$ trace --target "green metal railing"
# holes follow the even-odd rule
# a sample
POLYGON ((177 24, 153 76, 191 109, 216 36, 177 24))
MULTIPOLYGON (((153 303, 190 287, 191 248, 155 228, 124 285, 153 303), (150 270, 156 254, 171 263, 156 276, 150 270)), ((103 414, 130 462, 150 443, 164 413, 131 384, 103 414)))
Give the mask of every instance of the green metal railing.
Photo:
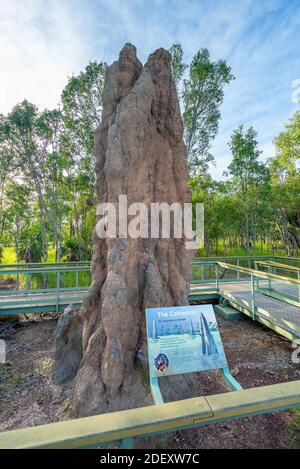
MULTIPOLYGON (((85 293, 91 282, 89 261, 82 263, 71 263, 25 264, 9 266, 2 265, 0 269, 0 280, 11 278, 16 279, 12 289, 0 288, 0 314, 12 314, 23 313, 25 306, 28 312, 38 312, 51 311, 51 304, 54 305, 53 311, 57 311, 70 303, 80 304, 85 293)), ((220 288, 221 285, 250 281, 254 303, 256 292, 260 292, 299 307, 299 289, 298 284, 288 277, 275 275, 274 273, 251 269, 240 264, 250 262, 256 266, 268 263, 274 266, 274 259, 266 256, 230 257, 230 262, 220 262, 224 258, 200 259, 193 259, 193 271, 194 275, 190 299, 198 300, 204 298, 203 289, 205 288, 207 299, 216 298, 227 288, 220 288), (296 293, 280 290, 278 286, 287 284, 293 287, 296 293), (267 286, 263 287, 259 284, 267 280, 267 286)), ((297 268, 286 265, 287 272, 294 272, 297 268)))
MULTIPOLYGON (((41 293, 49 293, 54 291, 78 291, 83 287, 79 285, 79 272, 90 272, 90 265, 73 265, 67 264, 57 265, 48 265, 41 267, 41 265, 35 267, 32 263, 30 267, 8 266, 2 267, 0 270, 0 276, 10 277, 12 276, 17 277, 16 288, 12 290, 0 290, 0 295, 7 295, 41 293), (48 283, 49 281, 50 274, 56 276, 55 280, 51 279, 53 285, 50 289, 46 287, 42 288, 30 288, 30 279, 38 275, 41 283, 43 282, 48 283), (63 275, 73 273, 75 273, 74 277, 75 285, 69 287, 65 287, 63 281, 63 275), (22 278, 24 287, 20 287, 22 278)), ((90 274, 88 277, 90 283, 90 274)))
MULTIPOLYGON (((79 274, 83 272, 87 273, 90 269, 90 261, 78 261, 65 263, 61 262, 57 263, 52 262, 48 263, 14 264, 0 264, 0 280, 3 279, 13 278, 15 284, 15 288, 5 289, 2 281, 2 290, 0 286, 0 295, 30 294, 39 293, 50 293, 58 290, 57 285, 59 285, 59 291, 78 291, 81 287, 79 285, 79 274), (75 272, 74 285, 70 285, 68 288, 63 286, 61 279, 65 273, 75 272), (30 279, 39 279, 34 288, 30 288, 30 279), (50 275, 56 275, 56 280, 50 279, 50 275), (38 289, 38 283, 44 286, 38 289)), ((206 283, 209 279, 214 280, 215 263, 225 258, 206 258, 202 259, 198 258, 193 260, 193 268, 195 275, 194 283, 206 283), (200 276, 196 271, 199 270, 200 276)), ((249 256, 251 257, 229 257, 230 262, 234 262, 238 265, 244 262, 252 262, 256 259, 267 259, 266 255, 257 257, 249 256)), ((91 279, 89 275, 83 287, 87 287, 91 279)), ((239 274, 237 274, 237 279, 239 278, 239 274)))
MULTIPOLYGON (((248 277, 242 281, 249 287, 250 294, 247 299, 241 297, 238 292, 228 290, 225 283, 220 284, 217 274, 216 287, 217 291, 221 297, 228 301, 235 308, 274 330, 285 337, 293 341, 300 338, 300 306, 299 297, 291 298, 290 290, 284 290, 282 286, 291 287, 298 293, 300 288, 300 280, 267 272, 235 266, 224 263, 217 263, 216 270, 223 269, 230 271, 236 271, 237 269, 242 273, 248 277), (280 301, 281 309, 281 313, 277 311, 275 314, 272 310, 272 302, 268 307, 261 304, 265 302, 261 300, 266 296, 280 301), (289 305, 295 306, 299 309, 294 308, 289 315, 288 310, 289 305), (267 283, 267 287, 260 286, 262 281, 267 283), (299 312, 299 320, 297 317, 298 310, 299 312), (281 314, 285 310, 285 315, 281 314), (295 321, 295 311, 296 313, 296 322, 295 321), (257 294, 261 294, 260 298, 257 294)), ((276 309, 278 310, 279 302, 276 309)))
POLYGON ((204 396, 157 405, 66 421, 0 433, 0 448, 10 449, 51 448, 95 448, 114 443, 120 444, 123 448, 134 448, 134 440, 197 427, 276 411, 300 406, 300 380, 284 383, 207 396, 204 396))
MULTIPOLYGON (((205 396, 153 406, 113 413, 107 414, 61 422, 52 424, 0 433, 0 448, 68 448, 97 447, 115 442, 126 448, 133 448, 135 438, 142 438, 204 425, 300 406, 300 381, 291 382, 254 388, 209 396, 205 396)), ((212 278, 204 279, 204 283, 212 282, 212 288, 219 296, 240 311, 292 340, 300 334, 300 326, 273 315, 260 307, 257 301, 257 293, 265 292, 260 282, 268 282, 267 290, 274 291, 272 286, 282 284, 300 288, 300 280, 277 275, 272 272, 265 272, 230 263, 220 262, 220 260, 206 260, 201 264, 199 260, 193 265, 210 267, 209 276, 213 272, 212 278), (250 301, 242 300, 228 290, 231 282, 250 286, 250 301), (227 277, 228 271, 232 274, 227 277)), ((84 272, 90 269, 88 265, 72 266, 48 266, 43 268, 34 266, 27 268, 1 268, 0 275, 23 275, 46 274, 53 273, 57 275, 55 288, 43 290, 45 294, 55 291, 59 295, 64 287, 61 283, 61 275, 66 272, 84 272)), ((25 288, 25 293, 19 290, 19 294, 31 296, 32 290, 25 288)), ((281 301, 288 303, 288 295, 281 292, 281 301)), ((81 288, 78 283, 74 288, 81 288)), ((236 262, 242 258, 234 258, 236 262)))
MULTIPOLYGON (((283 273, 285 277, 294 278, 300 281, 300 264, 298 267, 291 265, 275 262, 268 262, 256 261, 256 269, 259 270, 259 268, 267 269, 267 272, 279 275, 283 273)), ((297 306, 300 306, 300 288, 296 286, 296 288, 290 290, 290 292, 284 292, 284 301, 297 306)), ((279 286, 275 284, 275 288, 273 288, 271 279, 270 281, 269 279, 267 288, 260 290, 264 293, 272 297, 276 298, 281 299, 282 293, 279 286)))

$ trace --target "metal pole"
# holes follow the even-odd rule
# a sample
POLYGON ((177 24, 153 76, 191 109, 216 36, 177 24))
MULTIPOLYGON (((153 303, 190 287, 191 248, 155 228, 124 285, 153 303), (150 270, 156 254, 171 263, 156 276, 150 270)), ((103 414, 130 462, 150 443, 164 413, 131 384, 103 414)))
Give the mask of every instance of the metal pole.
POLYGON ((76 270, 76 286, 75 287, 77 291, 78 289, 78 282, 79 284, 78 277, 78 270, 76 270))
POLYGON ((59 298, 60 282, 60 276, 61 272, 59 271, 58 270, 57 277, 57 290, 56 307, 56 312, 58 312, 59 302, 59 298))
POLYGON ((26 272, 26 283, 25 287, 26 293, 28 293, 29 283, 28 272, 26 272))
POLYGON ((121 445, 123 449, 134 449, 134 438, 125 438, 127 439, 122 439, 121 441, 121 445))
POLYGON ((255 320, 256 313, 255 298, 255 283, 254 285, 255 280, 253 274, 251 274, 251 295, 252 313, 252 319, 255 320))

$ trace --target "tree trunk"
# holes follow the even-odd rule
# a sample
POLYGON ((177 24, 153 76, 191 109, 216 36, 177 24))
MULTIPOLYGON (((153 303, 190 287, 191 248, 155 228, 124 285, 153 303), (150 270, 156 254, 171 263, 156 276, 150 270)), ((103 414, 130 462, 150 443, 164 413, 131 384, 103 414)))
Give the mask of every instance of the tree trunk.
MULTIPOLYGON (((75 379, 73 398, 73 413, 80 416, 96 413, 136 407, 152 403, 148 385, 145 322, 145 308, 150 307, 159 307, 188 304, 187 297, 191 280, 193 251, 186 249, 184 234, 179 238, 162 239, 117 237, 101 239, 95 233, 93 237, 92 284, 82 307, 83 327, 83 357, 75 379)), ((108 68, 104 89, 102 122, 95 134, 97 189, 98 202, 112 202, 118 210, 119 195, 128 195, 128 205, 138 201, 149 207, 151 202, 184 203, 192 202, 189 190, 185 146, 183 142, 183 129, 175 85, 171 76, 170 54, 162 48, 153 53, 144 67, 137 58, 134 45, 126 44, 122 50, 119 59, 108 68)), ((173 399, 191 396, 190 378, 171 377, 167 379, 176 385, 165 387, 167 400, 173 391, 173 399)), ((194 396, 198 392, 195 385, 194 396)))

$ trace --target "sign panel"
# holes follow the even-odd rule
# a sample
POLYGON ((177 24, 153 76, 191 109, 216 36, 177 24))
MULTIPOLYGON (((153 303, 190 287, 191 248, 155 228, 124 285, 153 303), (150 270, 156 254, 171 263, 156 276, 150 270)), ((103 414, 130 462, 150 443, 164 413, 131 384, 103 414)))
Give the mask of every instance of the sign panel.
POLYGON ((146 315, 148 346, 148 352, 150 375, 156 377, 215 369, 228 367, 217 323, 212 305, 196 305, 192 306, 158 308, 146 309, 146 315))

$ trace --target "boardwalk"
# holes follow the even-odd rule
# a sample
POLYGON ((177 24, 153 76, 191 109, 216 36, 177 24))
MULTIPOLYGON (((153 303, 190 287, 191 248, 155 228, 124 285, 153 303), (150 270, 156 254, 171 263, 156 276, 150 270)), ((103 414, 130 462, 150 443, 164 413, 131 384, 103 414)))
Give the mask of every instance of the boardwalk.
MULTIPOLYGON (((256 315, 261 318, 267 321, 271 320, 278 326, 300 338, 300 307, 290 304, 286 302, 255 291, 255 297, 256 315)), ((197 298, 200 294, 219 294, 228 300, 234 307, 246 309, 251 316, 252 308, 252 300, 251 283, 248 281, 243 281, 239 282, 228 282, 219 284, 219 292, 217 292, 216 283, 208 283, 200 285, 192 284, 190 299, 197 298)), ((276 291, 284 292, 290 297, 297 298, 298 292, 296 287, 283 284, 279 282, 272 282, 272 288, 276 291)), ((267 288, 264 281, 260 282, 260 288, 267 288)))
MULTIPOLYGON (((205 261, 194 264, 196 280, 191 285, 189 301, 204 302, 218 301, 247 315, 267 326, 291 340, 300 337, 300 281, 294 279, 222 262, 210 262, 205 261)), ((55 265, 10 267, 0 270, 1 275, 14 275, 19 278, 23 277, 23 291, 0 291, 0 315, 27 313, 34 313, 57 312, 63 310, 67 305, 72 304, 79 307, 88 287, 79 287, 79 274, 85 275, 85 271, 89 271, 89 265, 65 265, 55 265), (29 278, 36 274, 52 275, 53 273, 57 275, 56 288, 33 291, 29 289, 29 278), (63 287, 66 272, 73 272, 75 286, 63 287)))

